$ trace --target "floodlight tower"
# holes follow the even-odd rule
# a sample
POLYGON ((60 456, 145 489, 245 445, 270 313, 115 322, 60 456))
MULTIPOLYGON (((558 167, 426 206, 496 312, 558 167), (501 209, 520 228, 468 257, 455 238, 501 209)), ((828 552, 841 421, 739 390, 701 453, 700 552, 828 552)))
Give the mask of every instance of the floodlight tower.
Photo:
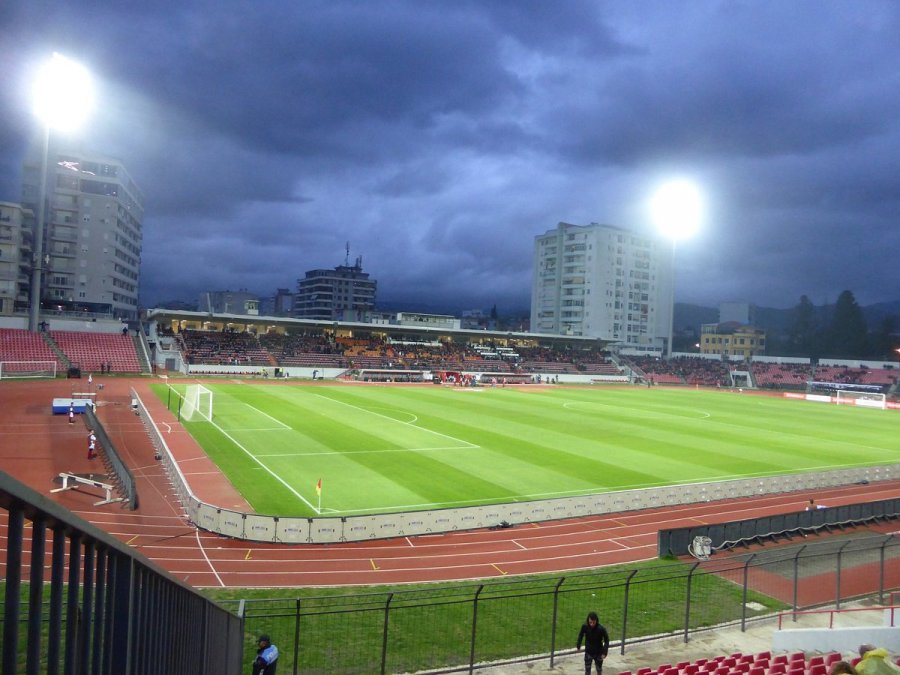
POLYGON ((90 112, 93 100, 93 88, 90 75, 84 67, 54 52, 51 59, 40 70, 34 86, 34 112, 43 124, 43 140, 37 213, 33 236, 33 254, 29 324, 29 330, 36 333, 39 329, 39 320, 41 296, 41 278, 44 265, 43 245, 47 191, 46 185, 49 159, 49 145, 51 129, 67 132, 78 128, 90 112))
POLYGON ((670 315, 666 355, 671 359, 674 323, 675 299, 675 253, 677 240, 688 238, 696 233, 699 228, 703 213, 703 201, 699 189, 690 181, 683 179, 677 179, 664 184, 656 191, 651 200, 650 207, 652 218, 661 234, 671 240, 672 246, 670 298, 670 315))

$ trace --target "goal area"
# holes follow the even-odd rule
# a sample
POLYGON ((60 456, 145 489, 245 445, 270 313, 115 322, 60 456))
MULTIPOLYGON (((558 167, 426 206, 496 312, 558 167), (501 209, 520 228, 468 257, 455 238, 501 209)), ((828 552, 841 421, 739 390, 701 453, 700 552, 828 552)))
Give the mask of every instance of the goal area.
POLYGON ((55 378, 57 374, 57 361, 0 361, 0 380, 4 379, 23 378, 55 378))
POLYGON ((836 395, 836 403, 839 405, 853 405, 863 407, 877 408, 882 410, 886 409, 886 397, 885 393, 865 392, 838 389, 836 395))
POLYGON ((188 421, 196 421, 203 420, 211 422, 213 417, 213 392, 202 385, 188 385, 185 391, 180 412, 180 419, 188 421))

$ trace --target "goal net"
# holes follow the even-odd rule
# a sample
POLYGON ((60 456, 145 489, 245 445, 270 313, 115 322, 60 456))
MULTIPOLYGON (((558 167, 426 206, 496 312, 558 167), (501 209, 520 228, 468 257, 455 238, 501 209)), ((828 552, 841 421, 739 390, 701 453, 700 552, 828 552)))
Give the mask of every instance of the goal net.
POLYGON ((57 373, 57 361, 0 361, 0 380, 4 379, 19 378, 55 378, 57 373))
POLYGON ((189 421, 205 420, 211 422, 213 415, 213 392, 202 385, 188 385, 185 392, 180 414, 181 419, 189 421))
POLYGON ((882 393, 851 391, 843 390, 836 391, 836 401, 838 405, 853 405, 863 407, 886 409, 886 395, 882 393))

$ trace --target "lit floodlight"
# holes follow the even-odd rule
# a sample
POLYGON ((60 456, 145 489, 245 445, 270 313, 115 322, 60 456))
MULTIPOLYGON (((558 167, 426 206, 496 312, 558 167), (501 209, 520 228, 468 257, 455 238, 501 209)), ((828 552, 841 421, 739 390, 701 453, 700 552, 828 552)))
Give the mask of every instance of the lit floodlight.
POLYGON ((703 213, 703 200, 699 190, 691 181, 681 179, 666 183, 653 195, 650 205, 653 220, 660 232, 668 238, 675 240, 687 238, 695 234, 699 228, 703 213))
POLYGON ((54 52, 52 59, 40 69, 34 88, 34 111, 47 127, 65 132, 74 130, 81 125, 93 107, 93 86, 89 72, 85 67, 54 52))

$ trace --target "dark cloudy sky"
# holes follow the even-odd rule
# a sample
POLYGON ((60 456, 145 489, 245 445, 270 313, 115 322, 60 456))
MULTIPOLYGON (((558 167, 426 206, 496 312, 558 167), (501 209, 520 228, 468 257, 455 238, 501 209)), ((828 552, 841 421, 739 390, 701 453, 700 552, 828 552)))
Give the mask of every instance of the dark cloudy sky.
POLYGON ((294 285, 305 270, 344 263, 346 241, 379 283, 379 299, 460 307, 528 307, 534 237, 563 221, 649 228, 647 201, 658 182, 671 175, 693 177, 707 195, 707 217, 700 235, 678 246, 677 300, 709 305, 744 300, 771 307, 793 307, 804 293, 819 305, 850 288, 861 305, 900 299, 900 6, 895 0, 816 1, 464 1, 197 1, 3 0, 0 4, 2 95, 0 102, 0 200, 19 200, 21 158, 34 126, 26 85, 35 64, 55 50, 86 64, 97 76, 99 107, 79 141, 91 150, 122 159, 146 196, 141 302, 147 306, 176 297, 195 300, 200 290, 248 289, 263 294, 294 285))

